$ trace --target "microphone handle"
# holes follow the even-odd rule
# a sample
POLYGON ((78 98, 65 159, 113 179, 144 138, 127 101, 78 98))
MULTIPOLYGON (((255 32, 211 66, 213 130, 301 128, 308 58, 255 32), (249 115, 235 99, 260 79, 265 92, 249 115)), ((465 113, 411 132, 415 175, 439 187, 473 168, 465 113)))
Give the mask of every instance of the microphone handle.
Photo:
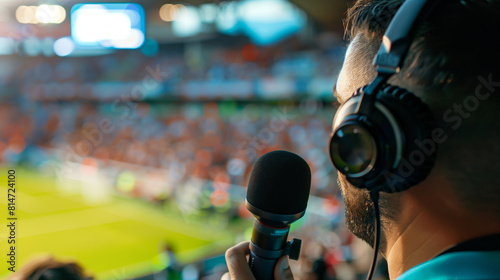
POLYGON ((253 274, 256 279, 257 280, 273 280, 274 278, 274 270, 278 259, 268 259, 259 257, 252 251, 250 252, 249 263, 250 267, 253 274))
POLYGON ((289 230, 289 226, 282 228, 273 228, 265 225, 256 220, 255 219, 250 247, 249 266, 256 280, 274 280, 274 269, 279 258, 283 256, 287 241, 289 230))

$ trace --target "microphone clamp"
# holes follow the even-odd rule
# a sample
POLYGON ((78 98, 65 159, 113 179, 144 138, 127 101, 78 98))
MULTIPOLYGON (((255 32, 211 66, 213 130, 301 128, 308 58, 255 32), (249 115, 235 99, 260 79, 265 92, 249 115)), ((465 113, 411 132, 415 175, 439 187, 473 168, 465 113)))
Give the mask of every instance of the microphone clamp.
POLYGON ((295 238, 290 241, 288 241, 284 250, 284 255, 288 255, 290 259, 294 260, 298 260, 300 255, 301 245, 302 240, 298 239, 295 238))

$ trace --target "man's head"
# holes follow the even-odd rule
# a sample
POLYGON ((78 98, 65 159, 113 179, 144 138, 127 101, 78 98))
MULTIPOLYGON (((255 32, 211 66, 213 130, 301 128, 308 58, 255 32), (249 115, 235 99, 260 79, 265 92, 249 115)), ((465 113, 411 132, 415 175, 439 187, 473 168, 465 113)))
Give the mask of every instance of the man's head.
MULTIPOLYGON (((442 1, 435 6, 426 19, 419 27, 401 72, 390 79, 389 83, 408 89, 424 100, 432 110, 439 127, 445 131, 446 140, 440 145, 436 167, 427 181, 435 180, 437 170, 451 188, 455 206, 463 208, 481 215, 486 214, 500 217, 498 202, 500 194, 495 176, 499 168, 496 163, 500 157, 500 124, 498 111, 500 87, 500 56, 496 53, 500 49, 499 22, 500 1, 473 0, 469 1, 442 1)), ((356 89, 369 83, 376 75, 372 61, 380 45, 383 34, 393 16, 403 1, 377 0, 360 0, 349 10, 346 28, 351 40, 343 67, 336 85, 337 95, 340 103, 344 103, 354 93, 356 89)), ((347 210, 347 223, 352 232, 373 245, 373 215, 368 193, 352 186, 339 174, 347 210)), ((399 194, 381 196, 382 225, 387 229, 399 221, 399 214, 405 206, 399 203, 399 194)), ((437 184, 428 195, 443 191, 437 184)))
POLYGON ((10 276, 8 280, 92 280, 93 277, 86 276, 82 267, 76 263, 72 262, 63 262, 55 260, 51 257, 46 257, 44 258, 34 259, 25 265, 18 271, 10 276))

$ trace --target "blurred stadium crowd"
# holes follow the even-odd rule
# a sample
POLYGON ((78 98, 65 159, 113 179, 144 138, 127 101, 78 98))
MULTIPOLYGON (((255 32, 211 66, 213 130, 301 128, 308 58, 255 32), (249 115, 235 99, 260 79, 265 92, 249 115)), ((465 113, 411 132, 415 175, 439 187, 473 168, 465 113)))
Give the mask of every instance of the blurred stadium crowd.
POLYGON ((158 49, 150 56, 144 54, 144 50, 117 51, 111 55, 87 57, 2 56, 3 67, 0 73, 1 91, 9 97, 15 92, 32 101, 73 101, 77 100, 108 101, 112 102, 126 97, 143 100, 188 99, 192 100, 207 99, 223 99, 232 98, 249 100, 262 99, 299 98, 307 95, 319 98, 331 98, 331 91, 334 78, 341 64, 345 48, 338 43, 339 39, 334 34, 326 33, 318 38, 319 46, 325 46, 312 49, 300 50, 301 45, 296 39, 286 44, 270 47, 258 47, 252 44, 240 44, 232 47, 221 40, 183 45, 174 45, 158 49), (225 44, 225 48, 219 47, 225 44))
MULTIPOLYGON (((305 222, 295 230, 294 235, 303 238, 303 258, 294 268, 298 279, 356 279, 364 274, 368 265, 366 246, 353 238, 343 226, 343 208, 336 180, 336 174, 326 152, 331 123, 335 110, 331 103, 331 89, 346 50, 333 34, 323 34, 317 38, 317 48, 302 50, 295 38, 276 46, 260 48, 247 43, 234 45, 221 41, 170 47, 152 56, 140 51, 118 51, 113 54, 99 57, 2 57, 0 86, 3 98, 0 104, 0 159, 2 163, 26 165, 60 176, 76 180, 85 180, 94 177, 101 181, 106 180, 110 190, 97 195, 118 194, 176 208, 182 215, 202 217, 214 225, 224 228, 235 219, 247 219, 251 216, 244 206, 245 189, 253 163, 264 153, 278 149, 288 150, 303 156, 311 167, 313 176, 311 197, 305 222)), ((207 279, 217 279, 225 271, 213 271, 209 273, 188 274, 207 279)), ((195 265, 202 271, 201 265, 207 259, 195 265)), ((178 268, 179 278, 186 279, 178 268)))
POLYGON ((127 174, 142 170, 149 170, 145 176, 151 180, 133 185, 122 183, 117 175, 117 190, 153 201, 163 199, 177 188, 194 179, 213 181, 213 189, 224 191, 232 185, 246 186, 253 162, 261 155, 271 150, 284 149, 293 151, 304 156, 311 165, 314 180, 312 194, 323 196, 335 187, 335 176, 325 152, 329 128, 328 120, 333 113, 332 108, 313 109, 322 107, 324 103, 278 103, 276 107, 268 104, 217 102, 181 104, 158 104, 138 103, 126 119, 120 119, 120 115, 113 114, 110 104, 80 103, 69 103, 65 104, 49 103, 37 104, 29 108, 2 104, 2 161, 39 166, 59 162, 55 167, 61 172, 70 171, 70 163, 102 169, 121 166, 118 175, 127 170, 127 174), (15 119, 18 125, 14 127, 12 123, 15 119))

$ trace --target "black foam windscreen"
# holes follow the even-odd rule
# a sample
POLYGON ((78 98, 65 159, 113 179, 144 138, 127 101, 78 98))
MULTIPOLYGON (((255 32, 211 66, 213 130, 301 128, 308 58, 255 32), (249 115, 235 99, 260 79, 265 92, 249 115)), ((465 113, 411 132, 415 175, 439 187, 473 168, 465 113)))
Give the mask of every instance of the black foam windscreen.
POLYGON ((300 213, 306 209, 310 190, 311 178, 311 171, 306 161, 299 156, 290 152, 278 150, 267 153, 258 159, 254 165, 250 178, 247 191, 247 201, 256 208, 269 213, 287 215, 300 213))

